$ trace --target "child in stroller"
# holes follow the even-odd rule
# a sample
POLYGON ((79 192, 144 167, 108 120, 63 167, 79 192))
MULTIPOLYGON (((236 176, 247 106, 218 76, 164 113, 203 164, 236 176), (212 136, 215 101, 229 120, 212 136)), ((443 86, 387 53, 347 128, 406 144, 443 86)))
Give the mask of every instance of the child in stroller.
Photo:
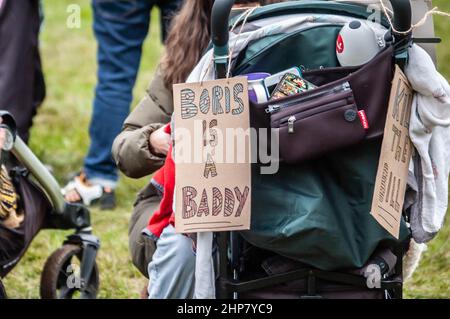
MULTIPOLYGON (((16 134, 16 126, 13 116, 7 112, 0 111, 0 136, 1 152, 0 195, 1 200, 0 215, 0 279, 5 277, 18 263, 37 234, 42 229, 59 229, 64 230, 75 229, 75 233, 67 237, 62 247, 53 253, 47 260, 42 273, 40 292, 42 298, 57 299, 65 299, 74 298, 78 293, 81 298, 96 298, 99 286, 99 274, 95 259, 100 246, 99 239, 93 235, 90 223, 90 212, 82 205, 65 203, 61 193, 59 185, 47 169, 16 134), (78 266, 80 271, 75 271, 78 266)), ((6 290, 0 281, 0 298, 6 298, 6 290)))

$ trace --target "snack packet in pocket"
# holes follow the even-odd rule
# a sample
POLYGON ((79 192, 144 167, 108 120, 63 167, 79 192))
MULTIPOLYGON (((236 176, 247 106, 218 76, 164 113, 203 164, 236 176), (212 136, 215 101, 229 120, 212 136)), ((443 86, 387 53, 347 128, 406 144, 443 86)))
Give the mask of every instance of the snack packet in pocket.
POLYGON ((306 80, 301 77, 291 73, 287 73, 282 79, 272 93, 270 100, 274 100, 290 96, 308 91, 317 88, 317 86, 306 80))

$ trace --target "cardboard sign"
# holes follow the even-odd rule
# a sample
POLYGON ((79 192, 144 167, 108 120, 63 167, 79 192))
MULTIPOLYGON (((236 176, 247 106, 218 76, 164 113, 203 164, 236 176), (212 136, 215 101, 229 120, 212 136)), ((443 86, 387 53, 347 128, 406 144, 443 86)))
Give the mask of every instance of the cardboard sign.
POLYGON ((197 83, 176 84, 173 88, 175 113, 175 128, 174 159, 176 166, 175 199, 175 226, 177 231, 183 233, 214 231, 247 230, 250 228, 251 196, 250 124, 247 80, 246 76, 234 78, 197 83))
POLYGON ((391 234, 398 239, 399 237, 400 224, 403 208, 409 165, 412 153, 413 146, 409 136, 409 121, 410 121, 413 91, 407 79, 399 67, 397 66, 393 81, 382 145, 377 174, 374 194, 372 202, 371 215, 391 234))

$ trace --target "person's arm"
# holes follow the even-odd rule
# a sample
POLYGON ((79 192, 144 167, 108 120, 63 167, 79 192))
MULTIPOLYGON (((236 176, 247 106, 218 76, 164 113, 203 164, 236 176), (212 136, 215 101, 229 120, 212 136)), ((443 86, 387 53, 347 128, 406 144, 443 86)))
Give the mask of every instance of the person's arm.
POLYGON ((158 129, 170 122, 170 117, 173 110, 172 92, 165 87, 160 70, 158 69, 145 97, 126 119, 121 133, 116 138, 113 144, 112 151, 113 157, 118 168, 126 175, 133 178, 140 178, 151 174, 158 169, 164 164, 165 156, 165 144, 170 144, 170 136, 158 129))

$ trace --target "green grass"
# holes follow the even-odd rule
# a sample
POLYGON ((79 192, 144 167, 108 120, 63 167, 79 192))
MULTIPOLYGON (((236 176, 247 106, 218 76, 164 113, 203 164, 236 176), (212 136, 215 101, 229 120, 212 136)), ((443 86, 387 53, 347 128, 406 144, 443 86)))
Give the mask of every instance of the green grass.
MULTIPOLYGON (((63 183, 67 174, 79 169, 88 146, 89 140, 87 130, 91 113, 91 107, 96 76, 95 43, 92 32, 90 0, 44 0, 46 20, 41 39, 42 53, 48 91, 48 96, 35 120, 30 144, 34 152, 46 163, 52 166, 59 181, 63 183), (66 8, 71 3, 80 4, 82 11, 82 25, 80 29, 67 29, 66 24, 67 15, 66 8)), ((129 258, 127 229, 133 203, 136 193, 147 180, 131 180, 123 177, 118 188, 118 208, 111 212, 103 212, 93 208, 92 216, 94 231, 101 239, 102 245, 98 258, 101 278, 100 298, 137 298, 146 281, 133 267, 129 258)), ((406 284, 405 292, 407 298, 450 298, 450 255, 448 241, 450 234, 450 226, 447 219, 447 223, 436 239, 432 241, 414 277, 406 284)), ((64 238, 71 232, 55 231, 42 231, 33 242, 25 257, 4 281, 9 296, 13 298, 39 298, 39 278, 46 258, 61 245, 64 238)), ((145 44, 141 69, 135 90, 134 106, 141 97, 152 76, 162 51, 160 42, 158 13, 154 10, 150 35, 145 44)), ((442 37, 444 42, 438 46, 439 68, 450 80, 450 21, 440 17, 436 17, 436 28, 438 35, 442 37)), ((443 10, 450 12, 450 0, 435 0, 434 4, 439 6, 443 10)))
MULTIPOLYGON (((438 235, 430 244, 421 261, 417 270, 411 279, 405 284, 405 298, 450 298, 450 248, 449 244, 450 232, 450 220, 448 215, 443 228, 438 235)), ((435 29, 438 36, 442 38, 443 42, 437 46, 438 66, 438 70, 448 79, 450 79, 450 19, 439 16, 435 16, 435 29)), ((434 0, 433 5, 438 6, 440 10, 450 12, 450 1, 446 0, 434 0)))

